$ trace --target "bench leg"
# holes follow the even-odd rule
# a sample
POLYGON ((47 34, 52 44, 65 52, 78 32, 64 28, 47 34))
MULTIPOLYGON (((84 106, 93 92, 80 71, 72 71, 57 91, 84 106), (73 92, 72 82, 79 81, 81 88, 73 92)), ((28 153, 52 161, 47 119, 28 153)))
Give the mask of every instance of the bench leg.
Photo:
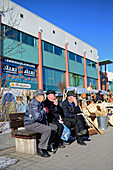
POLYGON ((29 139, 15 138, 16 151, 19 152, 30 154, 36 154, 37 153, 36 142, 36 138, 34 139, 29 139))

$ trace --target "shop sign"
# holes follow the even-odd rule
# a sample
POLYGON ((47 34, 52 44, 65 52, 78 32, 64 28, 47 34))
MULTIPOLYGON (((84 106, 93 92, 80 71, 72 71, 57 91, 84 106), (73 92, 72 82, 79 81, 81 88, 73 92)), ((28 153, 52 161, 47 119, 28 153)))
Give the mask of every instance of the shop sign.
POLYGON ((22 88, 31 88, 31 85, 29 84, 19 83, 11 82, 10 85, 11 87, 22 88))
POLYGON ((4 65, 6 64, 2 65, 2 72, 4 73, 13 74, 17 74, 18 69, 14 66, 8 65, 4 65))
POLYGON ((35 77, 35 70, 30 69, 26 68, 23 68, 23 75, 26 76, 31 77, 35 77))

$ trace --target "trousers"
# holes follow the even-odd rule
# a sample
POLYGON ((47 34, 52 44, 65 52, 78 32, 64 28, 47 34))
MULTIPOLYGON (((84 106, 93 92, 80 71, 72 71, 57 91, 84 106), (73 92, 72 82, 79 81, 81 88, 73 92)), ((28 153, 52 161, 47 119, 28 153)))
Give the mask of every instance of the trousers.
POLYGON ((50 126, 37 122, 34 123, 30 125, 27 125, 26 128, 27 129, 31 131, 40 133, 41 134, 41 138, 39 143, 38 148, 47 150, 48 143, 52 132, 53 131, 57 132, 57 125, 51 124, 48 125, 50 126))

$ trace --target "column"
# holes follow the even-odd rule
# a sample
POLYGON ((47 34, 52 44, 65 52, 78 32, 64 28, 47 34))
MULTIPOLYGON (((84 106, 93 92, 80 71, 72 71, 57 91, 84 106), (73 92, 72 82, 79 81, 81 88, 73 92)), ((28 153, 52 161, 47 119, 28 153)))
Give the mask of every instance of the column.
POLYGON ((42 55, 41 42, 41 32, 39 32, 38 35, 39 39, 38 37, 38 63, 39 61, 38 70, 38 89, 42 89, 43 91, 43 83, 42 70, 42 55))
POLYGON ((1 69, 2 71, 1 65, 2 67, 1 58, 1 13, 0 16, 0 90, 1 88, 1 69))
POLYGON ((66 88, 70 87, 69 86, 69 73, 68 60, 68 55, 67 48, 67 44, 65 44, 65 61, 66 69, 65 76, 66 88))
POLYGON ((100 76, 99 67, 99 62, 97 58, 97 66, 98 78, 98 90, 101 90, 100 80, 100 76))
POLYGON ((87 87, 87 76, 86 63, 86 52, 84 52, 84 75, 85 73, 84 78, 84 85, 86 89, 87 87))

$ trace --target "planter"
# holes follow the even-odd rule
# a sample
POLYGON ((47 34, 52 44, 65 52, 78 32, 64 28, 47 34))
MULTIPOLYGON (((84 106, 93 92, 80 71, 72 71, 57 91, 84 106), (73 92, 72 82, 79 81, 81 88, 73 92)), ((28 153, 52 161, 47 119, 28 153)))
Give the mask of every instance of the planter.
POLYGON ((108 116, 97 116, 98 128, 101 128, 99 129, 103 130, 107 129, 108 121, 108 116))

